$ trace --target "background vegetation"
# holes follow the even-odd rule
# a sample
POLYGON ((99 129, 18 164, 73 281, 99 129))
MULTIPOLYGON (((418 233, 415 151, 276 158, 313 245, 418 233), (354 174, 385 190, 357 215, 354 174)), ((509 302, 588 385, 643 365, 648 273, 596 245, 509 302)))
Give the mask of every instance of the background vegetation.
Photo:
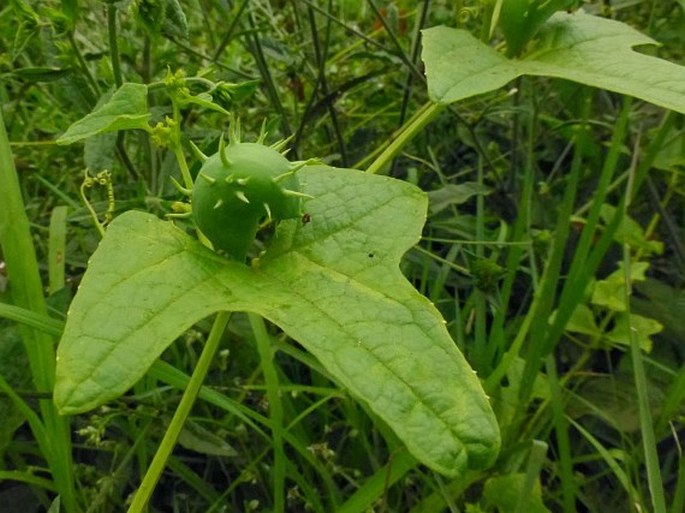
MULTIPOLYGON (((498 417, 504 444, 496 466, 451 480, 428 470, 407 456, 390 430, 328 378, 326 371, 298 345, 272 329, 287 445, 286 511, 394 512, 487 511, 684 511, 685 461, 682 454, 685 338, 685 247, 683 243, 685 137, 683 116, 633 99, 561 80, 524 77, 500 91, 466 100, 443 111, 381 172, 419 186, 431 199, 423 240, 404 256, 402 271, 440 310, 456 343, 482 379, 498 417), (614 224, 613 211, 625 208, 629 214, 614 224), (629 324, 639 323, 639 338, 630 335, 629 324), (501 373, 504 355, 515 357, 501 373)), ((58 338, 70 303, 100 237, 82 194, 102 220, 133 208, 165 216, 180 197, 169 178, 180 176, 175 157, 142 132, 104 134, 79 145, 59 146, 53 141, 123 82, 162 83, 169 72, 196 78, 190 90, 211 93, 214 101, 240 118, 247 141, 256 139, 264 121, 272 141, 291 136, 290 160, 317 157, 334 166, 365 169, 428 99, 420 55, 419 29, 445 24, 481 34, 493 6, 476 2, 347 0, 327 1, 223 0, 88 2, 14 0, 0 9, 0 100, 46 296, 46 315, 21 319, 58 338), (84 184, 84 170, 111 172, 84 184)), ((125 511, 180 398, 184 375, 147 375, 131 394, 65 424, 40 402, 47 431, 43 441, 34 428, 44 376, 29 363, 17 322, 3 319, 0 325, 0 374, 4 383, 0 411, 0 510, 14 512, 56 510, 55 490, 73 486, 75 511, 125 511), (73 432, 73 449, 49 455, 50 438, 73 432), (18 408, 11 394, 18 394, 31 409, 18 408)), ((204 388, 241 406, 230 410, 218 400, 198 402, 152 499, 151 511, 272 511, 279 491, 274 489, 274 435, 268 428, 267 389, 248 317, 233 314, 204 388)), ((628 2, 583 4, 586 11, 626 22, 663 44, 645 51, 684 64, 684 2, 628 2)), ((197 103, 183 106, 183 133, 202 148, 215 148, 229 121, 227 115, 197 103)), ((202 321, 162 355, 175 369, 191 374, 211 324, 202 321)), ((166 95, 150 94, 153 125, 172 113, 166 95)), ((0 300, 10 304, 7 277, 0 274, 0 300)), ((17 320, 21 313, 4 306, 1 317, 17 320)))

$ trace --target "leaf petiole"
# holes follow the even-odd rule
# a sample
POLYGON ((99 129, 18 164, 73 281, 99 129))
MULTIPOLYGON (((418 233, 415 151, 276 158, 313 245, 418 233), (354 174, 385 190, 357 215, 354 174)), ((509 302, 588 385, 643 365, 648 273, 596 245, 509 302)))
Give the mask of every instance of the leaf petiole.
POLYGON ((142 513, 146 506, 171 454, 181 432, 184 424, 194 404, 218 347, 225 328, 230 318, 231 313, 223 311, 217 314, 207 340, 191 378, 171 421, 160 445, 129 508, 127 513, 142 513))

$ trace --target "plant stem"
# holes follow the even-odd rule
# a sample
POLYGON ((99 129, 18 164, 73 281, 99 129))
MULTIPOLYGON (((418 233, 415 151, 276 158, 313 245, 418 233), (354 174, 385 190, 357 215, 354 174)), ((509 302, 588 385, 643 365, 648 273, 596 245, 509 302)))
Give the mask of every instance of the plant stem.
POLYGON ((283 513, 285 509, 285 489, 286 459, 283 444, 283 407, 280 395, 278 372, 273 361, 274 351, 263 319, 259 315, 251 313, 248 316, 254 334, 257 347, 260 356, 263 376, 265 381, 269 406, 269 414, 272 427, 272 435, 274 454, 273 482, 274 494, 274 503, 273 512, 278 513, 283 513))
POLYGON ((243 0, 241 4, 233 7, 231 14, 229 18, 231 20, 221 41, 214 52, 213 58, 213 62, 218 61, 225 49, 234 37, 237 28, 241 19, 242 14, 248 4, 249 0, 243 0))
MULTIPOLYGON (((414 66, 419 61, 421 48, 421 32, 426 22, 430 8, 430 0, 423 0, 419 9, 419 13, 413 30, 412 41, 412 46, 410 54, 410 61, 414 66)), ((409 69, 407 73, 404 85, 404 90, 399 119, 400 125, 404 123, 412 94, 413 91, 412 86, 413 82, 416 78, 413 69, 409 69)))
POLYGON ((400 151, 404 146, 420 132, 423 128, 437 117, 444 109, 445 105, 429 102, 422 107, 393 137, 392 141, 385 149, 367 169, 367 172, 372 174, 379 173, 400 151))
MULTIPOLYGON (((285 134, 291 134, 292 132, 289 124, 288 117, 281 101, 271 73, 268 66, 260 38, 261 36, 261 31, 257 25, 253 12, 249 9, 247 21, 251 34, 251 44, 248 48, 253 54, 259 71, 265 86, 266 94, 279 117, 282 129, 285 134)), ((293 158, 298 158, 294 154, 293 158)))
MULTIPOLYGON (((331 20, 327 18, 323 48, 319 40, 319 33, 313 8, 308 7, 307 12, 312 36, 312 40, 316 62, 315 63, 318 69, 317 84, 323 98, 326 99, 331 98, 331 93, 326 75, 328 52, 330 44, 331 24, 331 20)), ((349 167, 346 147, 342 131, 333 99, 325 101, 329 113, 332 129, 337 143, 341 161, 343 167, 349 167)), ((331 7, 329 0, 329 11, 331 7)))
POLYGON ((142 513, 146 506, 171 454, 203 383, 220 342, 222 335, 230 317, 230 312, 218 312, 209 335, 192 376, 170 423, 163 439, 129 508, 127 513, 142 513))
POLYGON ((117 8, 114 3, 109 3, 107 9, 108 33, 109 38, 110 56, 115 83, 118 89, 123 83, 123 79, 121 73, 117 37, 117 31, 116 20, 117 8))
MULTIPOLYGON (((577 244, 567 277, 559 299, 557 313, 546 336, 550 348, 562 334, 565 326, 581 300, 585 290, 605 252, 604 248, 612 239, 615 229, 605 228, 602 237, 605 243, 595 240, 596 235, 600 221, 601 208, 610 190, 610 184, 616 170, 623 146, 623 142, 627 132, 632 102, 631 98, 625 98, 621 112, 615 125, 610 144, 594 194, 580 239, 577 244)), ((575 215, 581 215, 580 208, 575 215)), ((618 227, 618 219, 614 228, 618 227)))
POLYGON ((84 58, 79 49, 75 39, 73 30, 68 33, 68 39, 83 74, 91 89, 87 95, 94 105, 98 96, 100 96, 101 92, 99 87, 89 68, 87 63, 84 58))
MULTIPOLYGON (((554 354, 549 354, 546 358, 546 368, 548 379, 552 420, 557 440, 557 448, 559 463, 559 473, 562 496, 561 500, 564 513, 572 513, 576 511, 575 504, 577 494, 573 471, 573 465, 571 451, 571 444, 568 427, 568 422, 564 414, 565 400, 559 378, 554 354)), ((517 507, 517 512, 521 511, 517 507)))
MULTIPOLYGON (((623 243, 623 254, 624 288, 626 311, 629 321, 629 331, 630 353, 636 390, 641 433, 647 473, 647 479, 654 513, 667 513, 663 484, 657 450, 657 446, 649 401, 647 380, 643 362, 642 350, 637 339, 637 331, 632 324, 630 298, 632 294, 631 261, 630 247, 628 243, 623 243)), ((626 187, 623 218, 627 218, 633 192, 637 157, 637 151, 631 168, 626 187)))
MULTIPOLYGON (((549 320, 556 297, 556 292, 562 267, 563 259, 571 224, 570 223, 581 173, 583 158, 584 133, 588 127, 583 123, 577 129, 574 139, 574 152, 563 198, 559 208, 557 221, 553 239, 547 262, 539 285, 534 292, 540 298, 535 311, 535 316, 530 328, 530 341, 538 341, 528 346, 525 357, 526 363, 519 391, 519 397, 523 404, 527 404, 533 389, 533 384, 543 359, 553 351, 556 340, 545 344, 541 343, 549 329, 549 320)), ((583 101, 583 120, 587 120, 589 116, 589 97, 585 94, 583 101)))
POLYGON ((181 142, 181 125, 182 119, 177 99, 172 95, 172 107, 174 123, 172 127, 173 132, 171 138, 171 148, 176 158, 183 181, 184 187, 191 190, 193 186, 193 181, 187 162, 183 153, 181 142))
MULTIPOLYGON (((473 291, 475 307, 474 343, 471 350, 471 354, 474 368, 478 371, 489 373, 492 369, 492 359, 488 358, 486 334, 487 330, 487 308, 485 292, 477 288, 473 291)), ((476 240, 481 241, 485 240, 485 199, 483 193, 476 196, 476 240)), ((478 186, 482 188, 484 183, 483 162, 483 158, 479 156, 477 168, 477 180, 478 186)), ((484 248, 481 244, 475 247, 476 258, 479 260, 484 260, 484 248)))

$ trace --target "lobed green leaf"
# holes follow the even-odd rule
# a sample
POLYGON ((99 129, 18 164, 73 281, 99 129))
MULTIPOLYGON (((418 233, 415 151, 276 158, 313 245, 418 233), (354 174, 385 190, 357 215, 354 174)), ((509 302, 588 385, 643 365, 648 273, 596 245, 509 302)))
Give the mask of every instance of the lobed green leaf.
POLYGON ((636 97, 662 107, 685 113, 685 67, 631 50, 634 46, 657 43, 649 37, 620 22, 580 13, 556 13, 541 28, 535 41, 531 42, 529 52, 519 59, 509 59, 463 30, 439 26, 423 31, 423 59, 425 64, 430 99, 438 103, 447 104, 498 89, 520 76, 525 75, 556 77, 636 97))
POLYGON ((496 420, 477 377, 452 341, 437 310, 411 286, 398 269, 400 258, 419 238, 426 214, 427 198, 419 189, 400 181, 354 171, 312 166, 298 172, 304 192, 315 197, 304 204, 311 222, 283 221, 267 254, 253 267, 219 257, 173 224, 145 213, 127 212, 113 221, 92 260, 70 309, 64 335, 58 349, 56 402, 62 414, 84 412, 120 395, 140 379, 165 348, 194 323, 220 310, 256 312, 273 322, 310 351, 337 381, 391 426, 417 460, 446 475, 457 475, 468 467, 486 466, 494 460, 500 444, 496 420))

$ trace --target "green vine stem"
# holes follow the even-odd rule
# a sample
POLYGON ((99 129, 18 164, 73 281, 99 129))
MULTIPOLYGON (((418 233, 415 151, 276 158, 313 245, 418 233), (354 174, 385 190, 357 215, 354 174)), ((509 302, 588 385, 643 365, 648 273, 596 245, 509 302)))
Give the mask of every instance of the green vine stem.
POLYGON ((89 101, 93 106, 96 102, 96 98, 101 95, 101 91, 96 80, 90 70, 86 61, 78 47, 75 39, 73 29, 68 34, 69 43, 83 75, 90 88, 85 95, 89 98, 89 101))
POLYGON ((171 139, 171 148, 177 160, 184 184, 185 188, 192 189, 193 185, 193 181, 187 162, 183 153, 181 142, 181 117, 180 108, 177 100, 172 94, 173 123, 171 127, 173 132, 171 139))
POLYGON ((429 102, 422 107, 396 134, 391 142, 379 156, 372 163, 367 169, 367 172, 373 174, 379 173, 401 150, 407 143, 422 131, 424 127, 432 121, 445 109, 445 105, 429 102))
MULTIPOLYGON (((626 308, 625 312, 628 316, 629 322, 629 331, 630 355, 633 366, 633 373, 636 391, 643 450, 647 475, 647 481, 654 513, 666 513, 667 509, 658 451, 648 392, 649 388, 643 361, 642 350, 637 338, 637 329, 633 326, 630 300, 632 295, 632 276, 631 269, 632 259, 630 245, 624 241, 623 246, 624 297, 626 308)), ((628 217, 628 213, 635 188, 638 152, 636 151, 633 158, 626 186, 624 207, 622 214, 624 219, 628 217)))
POLYGON ((117 6, 113 3, 109 3, 107 7, 107 12, 108 32, 110 51, 110 56, 115 83, 117 88, 123 84, 123 80, 121 70, 117 38, 117 28, 116 24, 117 6))
POLYGON ((197 397, 219 345, 224 330, 230 318, 230 312, 219 312, 216 317, 207 340, 194 371, 159 447, 128 510, 128 513, 143 513, 149 500, 170 456, 197 397))
POLYGON ((273 480, 274 496, 274 513, 281 513, 285 512, 285 478, 287 462, 283 445, 283 407, 281 399, 277 369, 273 361, 274 351, 263 318, 258 315, 250 313, 248 316, 254 335, 261 362, 263 376, 266 385, 267 397, 269 405, 269 416, 271 421, 274 456, 273 480))

